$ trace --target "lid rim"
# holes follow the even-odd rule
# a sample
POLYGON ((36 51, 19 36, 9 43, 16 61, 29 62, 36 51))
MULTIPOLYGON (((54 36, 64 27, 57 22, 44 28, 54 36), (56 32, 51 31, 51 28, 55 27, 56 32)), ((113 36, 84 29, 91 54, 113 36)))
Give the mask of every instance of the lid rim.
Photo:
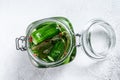
POLYGON ((96 59, 104 59, 111 50, 115 45, 116 42, 116 38, 115 33, 111 25, 108 23, 102 20, 98 19, 94 19, 90 21, 89 21, 87 25, 86 26, 88 27, 86 31, 83 32, 82 37, 82 45, 85 52, 89 57, 96 59), (109 48, 106 50, 102 52, 98 53, 97 53, 93 51, 92 52, 93 48, 89 45, 91 44, 89 40, 89 33, 90 27, 91 29, 94 24, 97 24, 104 28, 109 34, 110 40, 109 39, 110 43, 109 48), (99 55, 102 53, 106 53, 106 55, 99 55))

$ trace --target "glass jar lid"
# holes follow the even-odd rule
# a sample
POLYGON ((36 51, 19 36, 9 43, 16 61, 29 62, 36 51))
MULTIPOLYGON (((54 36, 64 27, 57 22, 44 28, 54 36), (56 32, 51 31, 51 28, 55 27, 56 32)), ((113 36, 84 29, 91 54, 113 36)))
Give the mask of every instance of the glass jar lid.
POLYGON ((115 33, 111 25, 106 22, 102 20, 96 19, 89 21, 86 26, 87 27, 88 27, 86 31, 83 32, 82 36, 81 40, 82 38, 82 45, 85 52, 88 56, 94 58, 98 59, 102 59, 106 57, 109 52, 110 54, 111 49, 115 46, 116 38, 115 33))

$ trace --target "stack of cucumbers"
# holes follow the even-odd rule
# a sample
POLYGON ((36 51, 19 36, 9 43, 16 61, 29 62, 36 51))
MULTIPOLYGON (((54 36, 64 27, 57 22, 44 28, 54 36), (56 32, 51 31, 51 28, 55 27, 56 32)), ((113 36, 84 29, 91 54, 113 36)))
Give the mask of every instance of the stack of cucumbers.
POLYGON ((69 43, 69 35, 63 26, 55 22, 49 21, 47 22, 45 22, 37 26, 31 33, 29 37, 29 42, 30 48, 34 56, 37 57, 42 60, 49 63, 50 62, 54 62, 59 60, 63 58, 67 53, 67 52, 69 45, 70 41, 69 43))

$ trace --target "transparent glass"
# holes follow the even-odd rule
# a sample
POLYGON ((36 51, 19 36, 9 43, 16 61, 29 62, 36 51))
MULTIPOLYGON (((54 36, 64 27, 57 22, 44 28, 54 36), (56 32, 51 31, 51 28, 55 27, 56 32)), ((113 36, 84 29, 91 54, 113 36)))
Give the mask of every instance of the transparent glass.
POLYGON ((116 41, 116 36, 114 31, 111 25, 106 22, 102 20, 95 19, 90 21, 89 21, 87 25, 85 26, 88 27, 87 30, 83 32, 82 37, 82 45, 84 50, 88 56, 93 58, 100 59, 104 59, 110 52, 115 45, 116 41))
POLYGON ((26 38, 27 40, 26 41, 27 45, 27 49, 30 59, 35 66, 40 67, 44 67, 42 68, 48 67, 52 67, 57 66, 71 62, 74 58, 76 53, 75 40, 74 32, 71 24, 66 18, 60 17, 51 17, 53 18, 48 18, 36 21, 29 25, 29 27, 27 29, 26 34, 27 34, 26 38), (29 41, 29 37, 31 33, 33 30, 33 29, 37 28, 37 26, 43 23, 48 22, 48 21, 52 21, 62 25, 63 27, 64 25, 64 27, 68 33, 70 37, 69 42, 68 46, 69 45, 67 48, 68 48, 66 52, 67 52, 67 55, 66 55, 61 59, 60 60, 49 63, 42 60, 41 59, 34 56, 30 48, 28 47, 30 46, 29 41))
MULTIPOLYGON (((38 20, 34 22, 29 25, 26 31, 26 36, 22 36, 22 37, 16 39, 16 48, 22 50, 22 51, 27 50, 29 57, 34 66, 41 68, 54 67, 69 63, 70 62, 75 58, 76 52, 76 48, 82 46, 82 47, 87 55, 91 58, 96 59, 104 59, 106 58, 108 54, 112 49, 115 45, 116 37, 115 38, 115 33, 111 26, 111 25, 106 22, 105 21, 96 19, 89 21, 87 25, 86 24, 87 29, 82 33, 75 34, 73 29, 72 25, 69 20, 63 17, 50 17, 52 18, 47 18, 40 20, 38 20), (54 22, 63 27, 61 28, 60 26, 60 30, 63 29, 67 32, 67 40, 66 42, 67 46, 65 48, 65 52, 64 50, 65 55, 61 58, 60 59, 55 61, 47 62, 41 58, 36 57, 33 53, 34 53, 31 48, 30 37, 33 32, 39 27, 37 26, 47 22, 54 22), (78 38, 78 41, 75 39, 78 38)), ((60 49, 59 47, 55 49, 60 49)), ((50 28, 51 29, 50 27, 48 30, 48 32, 50 28)), ((58 47, 60 45, 59 43, 58 47)), ((44 30, 43 32, 45 32, 44 30)), ((40 34, 39 36, 41 36, 40 34)))

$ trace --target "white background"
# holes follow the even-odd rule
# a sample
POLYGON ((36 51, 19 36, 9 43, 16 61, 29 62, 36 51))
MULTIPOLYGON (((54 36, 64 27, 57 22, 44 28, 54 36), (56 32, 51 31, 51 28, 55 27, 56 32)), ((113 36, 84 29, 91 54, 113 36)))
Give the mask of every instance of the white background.
POLYGON ((120 0, 0 0, 0 80, 120 80, 120 0), (33 21, 49 17, 53 17, 51 16, 62 16, 66 17, 72 22, 74 29, 76 33, 81 31, 84 30, 84 25, 86 25, 89 20, 95 18, 99 18, 104 20, 110 23, 113 27, 116 33, 117 41, 115 49, 113 50, 107 59, 108 60, 102 61, 94 61, 87 57, 85 53, 83 52, 81 48, 77 48, 79 49, 75 58, 74 61, 69 64, 62 66, 54 68, 42 69, 35 68, 30 62, 28 57, 27 52, 25 52, 17 51, 15 47, 15 38, 21 36, 25 35, 25 32, 28 25, 33 21))

